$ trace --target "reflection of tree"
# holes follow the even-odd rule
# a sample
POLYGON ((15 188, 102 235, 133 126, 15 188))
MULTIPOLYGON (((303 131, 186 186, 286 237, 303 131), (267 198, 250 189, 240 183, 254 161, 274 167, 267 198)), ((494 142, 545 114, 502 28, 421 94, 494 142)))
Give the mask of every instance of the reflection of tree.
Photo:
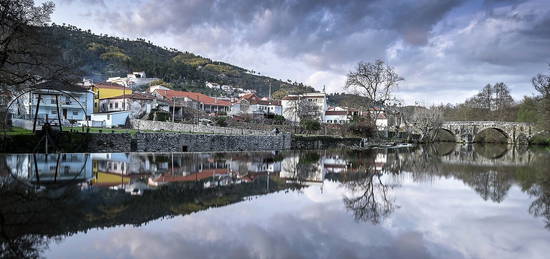
MULTIPOLYGON (((391 190, 397 186, 397 184, 384 182, 384 175, 400 172, 400 163, 396 163, 395 159, 391 159, 382 161, 376 161, 376 153, 367 153, 365 157, 359 159, 354 163, 359 166, 353 169, 354 172, 345 173, 341 179, 346 187, 352 192, 352 196, 345 196, 343 201, 348 210, 352 211, 356 220, 361 221, 370 222, 374 224, 378 224, 395 210, 394 200, 390 195, 391 190)), ((394 156, 388 156, 399 159, 399 153, 394 153, 394 156)))
POLYGON ((545 219, 546 228, 550 230, 550 188, 545 188, 541 185, 532 187, 528 192, 530 195, 536 197, 529 208, 529 213, 536 217, 544 217, 545 219))
POLYGON ((51 223, 56 219, 53 217, 40 217, 40 213, 46 208, 55 208, 54 202, 65 197, 54 197, 40 196, 33 190, 25 187, 16 182, 0 186, 0 226, 0 258, 35 258, 39 257, 40 253, 48 248, 50 240, 44 235, 25 233, 27 229, 36 227, 43 228, 51 227, 51 223))
POLYGON ((382 178, 382 174, 378 173, 367 173, 366 177, 353 181, 347 183, 346 186, 348 186, 353 193, 357 193, 360 195, 353 197, 344 197, 344 203, 347 209, 352 211, 356 220, 365 221, 377 224, 392 213, 396 207, 393 200, 389 196, 390 192, 396 185, 383 183, 382 178))
POLYGON ((5 241, 3 236, 0 244, 0 258, 39 258, 41 253, 48 248, 49 241, 47 238, 40 235, 25 235, 15 239, 6 239, 5 241))

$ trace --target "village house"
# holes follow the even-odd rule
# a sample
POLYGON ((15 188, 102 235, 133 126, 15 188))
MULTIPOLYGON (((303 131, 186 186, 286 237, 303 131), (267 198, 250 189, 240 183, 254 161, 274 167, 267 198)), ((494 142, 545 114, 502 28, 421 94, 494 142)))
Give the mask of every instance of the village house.
POLYGON ((93 102, 94 96, 93 92, 86 89, 80 86, 59 81, 48 81, 36 85, 33 90, 22 95, 10 109, 10 112, 14 118, 26 120, 33 120, 36 116, 37 122, 37 126, 43 125, 46 121, 52 124, 59 125, 59 120, 62 124, 72 124, 81 121, 90 120, 93 110, 93 102))
POLYGON ((282 110, 281 102, 276 100, 269 100, 266 98, 261 98, 253 94, 246 94, 240 98, 231 105, 230 115, 241 115, 245 114, 252 115, 267 115, 271 114, 276 115, 282 115, 283 111, 282 110))
POLYGON ((359 111, 355 109, 344 108, 338 107, 329 107, 325 112, 324 121, 322 122, 329 124, 343 124, 348 123, 352 120, 354 116, 358 116, 359 115, 359 111))
POLYGON ((159 80, 159 78, 147 78, 146 74, 142 71, 143 72, 135 72, 128 74, 127 73, 127 77, 112 77, 107 79, 107 83, 112 83, 131 88, 137 88, 135 87, 145 86, 155 81, 159 80))
POLYGON ((155 100, 155 96, 148 94, 141 93, 137 92, 133 92, 132 94, 123 96, 115 96, 99 100, 99 112, 106 112, 123 111, 127 110, 131 112, 134 117, 148 113, 150 113, 152 108, 153 103, 155 100))
MULTIPOLYGON (((127 97, 132 95, 133 91, 130 88, 115 84, 109 83, 99 83, 91 86, 91 90, 95 93, 94 106, 94 112, 100 112, 110 110, 109 106, 108 106, 110 102, 101 102, 101 100, 116 97, 122 97, 122 99, 126 99, 127 97), (100 107, 100 103, 108 105, 100 107)), ((127 110, 125 102, 120 101, 119 105, 121 110, 127 110)))
POLYGON ((327 109, 327 98, 325 93, 307 93, 299 95, 289 95, 283 98, 281 102, 282 108, 282 114, 286 120, 296 122, 300 122, 299 110, 301 109, 304 104, 303 102, 308 102, 314 104, 317 110, 313 112, 317 115, 317 119, 321 122, 325 121, 324 120, 325 112, 327 109))
POLYGON ((204 112, 211 113, 229 112, 231 105, 232 104, 228 101, 215 98, 199 93, 179 91, 173 90, 164 90, 156 89, 153 93, 156 97, 162 100, 168 101, 172 107, 170 107, 170 112, 176 114, 181 111, 182 107, 187 107, 204 111, 204 112))

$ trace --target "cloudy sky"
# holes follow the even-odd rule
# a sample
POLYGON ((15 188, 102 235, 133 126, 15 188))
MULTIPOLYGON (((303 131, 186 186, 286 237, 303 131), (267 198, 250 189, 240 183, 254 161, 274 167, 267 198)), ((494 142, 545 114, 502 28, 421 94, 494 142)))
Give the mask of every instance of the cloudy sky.
POLYGON ((51 20, 56 23, 67 23, 96 32, 132 38, 140 37, 148 39, 158 45, 172 47, 244 67, 283 80, 289 79, 306 83, 320 90, 325 84, 328 92, 341 92, 347 73, 360 61, 371 61, 380 57, 396 68, 399 74, 405 78, 397 93, 406 103, 420 102, 424 104, 461 102, 475 93, 487 83, 504 82, 511 88, 513 96, 518 100, 524 95, 535 94, 529 80, 537 73, 547 73, 550 60, 550 0, 401 0, 390 1, 376 0, 350 0, 346 1, 326 0, 125 0, 54 0, 57 8, 51 20))

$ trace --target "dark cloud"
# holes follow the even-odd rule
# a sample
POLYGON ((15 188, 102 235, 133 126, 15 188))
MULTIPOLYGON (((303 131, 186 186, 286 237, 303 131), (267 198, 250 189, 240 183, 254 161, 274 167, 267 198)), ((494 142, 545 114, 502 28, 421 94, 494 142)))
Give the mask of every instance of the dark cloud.
POLYGON ((127 33, 152 34, 170 33, 176 35, 189 35, 198 31, 208 34, 213 31, 223 34, 226 45, 237 44, 247 44, 253 46, 259 46, 269 43, 274 44, 276 52, 281 55, 291 57, 313 55, 313 63, 324 64, 328 62, 339 64, 355 61, 359 58, 370 58, 383 56, 387 46, 396 40, 401 39, 410 44, 426 45, 432 27, 438 22, 451 10, 460 4, 462 0, 426 0, 414 1, 410 0, 398 1, 365 0, 337 1, 328 0, 320 1, 312 0, 294 1, 290 0, 274 1, 239 0, 199 1, 151 0, 135 7, 130 12, 122 11, 118 14, 109 13, 110 21, 117 29, 127 33))
POLYGON ((106 7, 104 0, 59 0, 59 3, 64 4, 68 4, 79 3, 89 5, 96 5, 104 7, 106 7))
MULTIPOLYGON (((92 20, 105 24, 115 33, 130 37, 143 37, 184 50, 190 50, 206 56, 258 70, 264 64, 275 63, 279 67, 264 65, 262 71, 273 76, 318 84, 319 90, 327 81, 329 91, 341 91, 345 75, 360 60, 369 61, 380 57, 397 67, 398 71, 406 80, 402 85, 407 94, 416 90, 418 95, 429 95, 434 89, 447 94, 446 100, 456 102, 464 99, 474 90, 494 81, 504 81, 512 86, 512 93, 518 95, 529 94, 531 76, 544 70, 550 61, 550 2, 546 0, 352 0, 345 1, 316 0, 153 0, 131 1, 104 2, 109 7, 94 11, 92 20), (293 62, 292 66, 283 64, 293 62)), ((64 2, 87 3, 100 6, 103 1, 83 0, 59 0, 64 2)))

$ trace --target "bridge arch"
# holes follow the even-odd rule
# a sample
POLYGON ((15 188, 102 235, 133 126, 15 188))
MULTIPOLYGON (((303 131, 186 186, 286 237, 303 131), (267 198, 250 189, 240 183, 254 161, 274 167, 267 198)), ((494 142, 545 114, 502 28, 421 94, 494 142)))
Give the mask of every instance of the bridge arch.
MULTIPOLYGON (((475 133, 473 137, 473 142, 478 143, 482 142, 486 142, 488 141, 482 139, 484 133, 487 133, 491 131, 497 132, 504 138, 504 142, 503 140, 502 143, 506 143, 513 142, 513 140, 509 134, 505 129, 499 127, 489 126, 490 127, 485 127, 480 129, 476 132, 475 133)), ((492 142, 494 141, 489 141, 492 142)))
MULTIPOLYGON (((436 140, 437 140, 440 142, 456 142, 457 137, 455 133, 451 130, 446 128, 440 127, 438 128, 437 128, 430 130, 430 135, 435 136, 436 136, 436 140), (445 136, 441 136, 439 132, 444 132, 448 134, 449 135, 451 139, 447 140, 444 140, 438 139, 445 136), (436 134, 438 135, 435 135, 436 134)), ((425 137, 427 136, 422 136, 425 137)))

